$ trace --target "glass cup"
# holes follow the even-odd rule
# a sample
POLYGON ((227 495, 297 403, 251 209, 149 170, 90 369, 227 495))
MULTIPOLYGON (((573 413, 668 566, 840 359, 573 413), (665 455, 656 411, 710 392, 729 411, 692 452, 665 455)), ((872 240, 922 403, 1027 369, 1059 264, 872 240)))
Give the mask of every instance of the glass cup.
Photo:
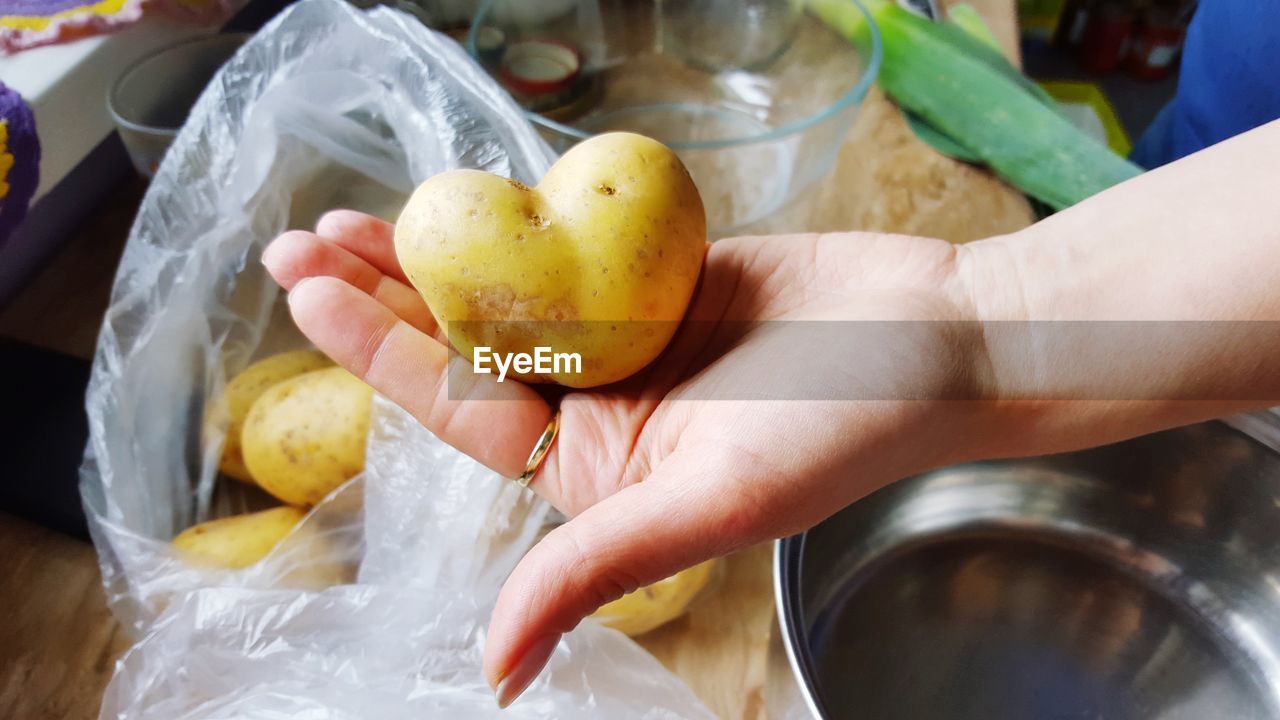
POLYGON ((216 73, 247 39, 248 34, 223 34, 192 39, 153 52, 126 68, 110 88, 107 99, 108 110, 135 168, 146 178, 153 177, 163 157, 199 96, 216 73))

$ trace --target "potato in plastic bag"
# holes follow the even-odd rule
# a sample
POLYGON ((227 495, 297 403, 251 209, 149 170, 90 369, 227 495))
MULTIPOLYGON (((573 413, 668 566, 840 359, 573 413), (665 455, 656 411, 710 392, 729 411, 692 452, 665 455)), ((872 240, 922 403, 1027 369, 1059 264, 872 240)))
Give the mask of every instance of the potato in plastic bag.
MULTIPOLYGON (((329 207, 350 207, 392 218, 416 183, 447 168, 472 167, 534 183, 554 157, 511 100, 454 42, 390 8, 362 12, 338 0, 303 0, 291 6, 242 47, 217 75, 193 109, 147 192, 125 249, 101 332, 87 399, 90 438, 82 471, 82 495, 112 610, 139 643, 123 658, 103 700, 102 717, 181 719, 296 717, 360 718, 497 717, 499 712, 479 670, 484 631, 499 585, 537 536, 548 506, 440 442, 400 409, 375 397, 364 473, 331 493, 261 561, 240 570, 199 567, 181 560, 169 539, 197 522, 266 507, 267 499, 253 486, 216 480, 225 427, 201 425, 228 380, 256 359, 306 346, 258 258, 266 243, 288 227, 309 227, 329 207)), ((710 718, 710 714, 683 683, 622 634, 589 621, 563 639, 543 677, 501 717, 710 718)))

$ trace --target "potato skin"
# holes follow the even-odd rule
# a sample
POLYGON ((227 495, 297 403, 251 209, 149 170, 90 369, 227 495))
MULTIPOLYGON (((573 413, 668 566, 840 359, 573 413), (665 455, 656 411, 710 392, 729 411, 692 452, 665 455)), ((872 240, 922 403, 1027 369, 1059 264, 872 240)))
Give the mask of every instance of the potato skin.
POLYGON ((241 445, 241 433, 244 421, 254 403, 267 389, 280 382, 304 373, 332 366, 332 361, 318 350, 300 350, 270 356, 251 364, 234 377, 227 385, 222 397, 215 407, 213 417, 224 416, 227 423, 226 435, 218 470, 232 478, 251 483, 253 479, 245 465, 241 445))
POLYGON ((305 517, 305 510, 284 506, 258 512, 216 519, 192 526, 175 537, 171 543, 188 559, 199 564, 236 569, 250 566, 265 557, 305 517))
POLYGON ((680 572, 675 575, 627 594, 599 608, 593 615, 607 625, 633 637, 646 633, 683 615, 692 601, 710 581, 716 561, 710 560, 680 572))
POLYGON ((706 216, 696 187, 677 155, 657 141, 631 133, 609 133, 586 140, 562 156, 534 190, 517 182, 475 170, 456 170, 429 178, 414 193, 396 224, 395 244, 402 267, 456 347, 470 360, 475 346, 488 346, 501 353, 531 352, 537 344, 559 352, 578 352, 582 358, 582 373, 514 374, 525 382, 554 382, 572 387, 591 387, 624 379, 647 365, 666 347, 683 316, 696 285, 706 249, 706 216), (516 325, 482 325, 474 321, 521 321, 516 325))
POLYGON ((243 455, 251 475, 264 490, 287 503, 302 506, 313 506, 346 481, 363 470, 373 389, 344 369, 335 367, 306 373, 274 385, 255 401, 245 421, 242 433, 243 455))

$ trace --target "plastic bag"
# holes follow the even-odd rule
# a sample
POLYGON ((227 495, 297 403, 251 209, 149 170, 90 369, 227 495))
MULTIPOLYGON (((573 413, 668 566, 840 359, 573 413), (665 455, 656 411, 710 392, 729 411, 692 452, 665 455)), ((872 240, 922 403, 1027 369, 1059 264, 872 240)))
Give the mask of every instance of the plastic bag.
MULTIPOLYGON (((286 227, 308 227, 328 207, 354 207, 390 218, 416 183, 445 168, 476 167, 535 182, 554 157, 508 97, 452 41, 387 8, 363 13, 337 0, 302 0, 247 43, 206 90, 160 168, 134 224, 104 322, 87 399, 90 439, 82 472, 82 495, 113 611, 140 642, 122 660, 104 698, 103 718, 419 718, 444 710, 466 718, 496 715, 497 707, 479 672, 485 624, 500 584, 539 533, 548 506, 440 442, 399 408, 380 399, 375 403, 365 473, 330 496, 265 561, 244 570, 220 571, 189 566, 171 552, 170 537, 197 521, 270 503, 249 487, 215 481, 224 428, 206 420, 206 410, 230 377, 254 359, 303 345, 277 289, 257 260, 265 244, 286 227)), ((564 638, 546 673, 504 717, 710 717, 688 688, 623 635, 589 622, 564 638)))
MULTIPOLYGON (((175 593, 147 637, 125 656, 105 696, 102 716, 165 720, 322 717, 335 718, 417 719, 441 716, 473 718, 712 718, 688 688, 624 635, 589 621, 563 639, 542 677, 509 709, 500 712, 480 672, 485 623, 502 580, 535 537, 549 508, 545 504, 443 444, 397 407, 379 399, 363 486, 367 548, 359 584, 336 586, 320 593, 220 588, 175 593)), ((361 491, 359 480, 337 492, 328 505, 361 491)))

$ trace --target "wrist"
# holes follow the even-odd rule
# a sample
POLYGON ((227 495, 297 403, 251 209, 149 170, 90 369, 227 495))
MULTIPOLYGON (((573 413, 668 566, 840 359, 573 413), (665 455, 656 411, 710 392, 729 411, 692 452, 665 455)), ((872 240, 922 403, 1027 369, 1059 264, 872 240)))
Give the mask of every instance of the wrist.
POLYGON ((1026 444, 1045 410, 1045 404, 1024 399, 1018 383, 1029 369, 1026 338, 1019 330, 1028 328, 1034 317, 1032 306, 1039 288, 1029 286, 1026 272, 1043 260, 1027 256, 1034 226, 1019 232, 962 245, 957 248, 956 286, 967 327, 962 361, 968 376, 968 397, 974 399, 962 410, 964 429, 957 440, 957 463, 987 458, 1024 455, 1034 451, 1026 444), (1018 363, 1017 372, 1010 372, 1010 363, 1018 363))
POLYGON ((975 429, 963 446, 970 459, 1034 455, 1073 450, 1270 405, 1280 385, 1269 365, 1256 359, 1275 354, 1261 349, 1280 345, 1268 332, 1268 323, 1253 324, 1229 317, 1218 322, 1224 312, 1216 308, 1200 318, 1212 294, 1183 291, 1189 282, 1169 282, 1186 262, 1170 262, 1163 256, 1144 257, 1126 247, 1105 256, 1079 247, 1073 238, 1088 237, 1068 213, 1014 234, 965 245, 957 264, 976 331, 968 362, 974 379, 971 391, 981 408, 975 412, 975 429))

